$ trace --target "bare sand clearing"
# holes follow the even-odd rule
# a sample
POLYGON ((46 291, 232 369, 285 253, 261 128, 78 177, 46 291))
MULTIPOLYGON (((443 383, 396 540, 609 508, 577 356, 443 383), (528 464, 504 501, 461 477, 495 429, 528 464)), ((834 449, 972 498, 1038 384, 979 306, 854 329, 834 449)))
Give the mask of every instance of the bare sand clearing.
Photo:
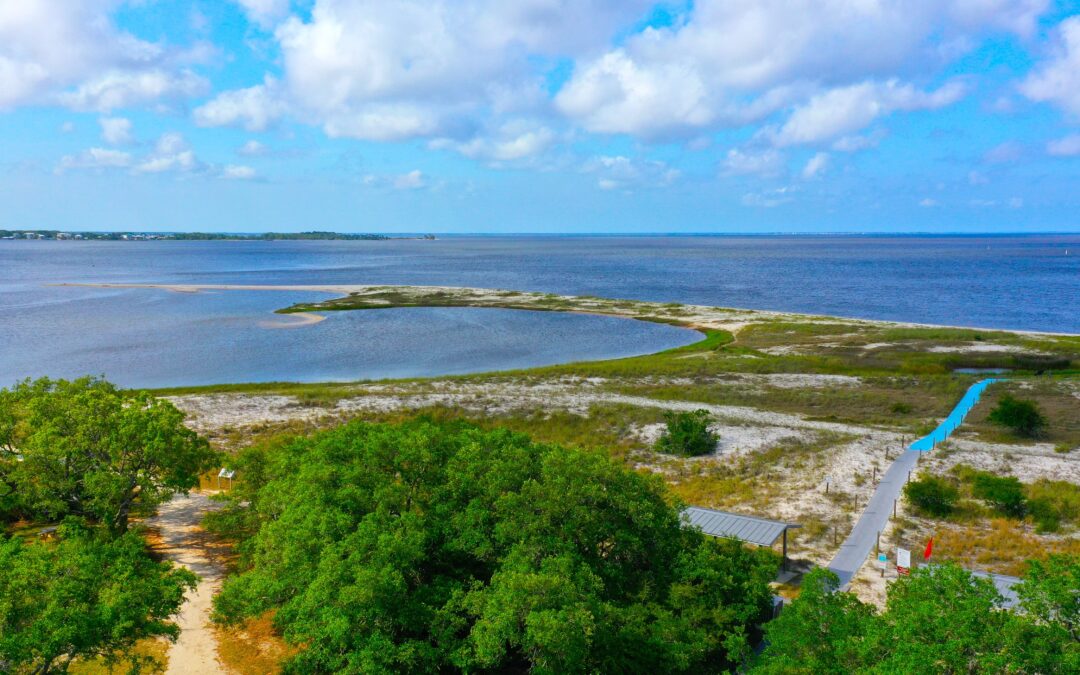
POLYGON ((325 320, 326 316, 314 313, 298 312, 297 313, 285 314, 278 319, 258 322, 261 328, 272 329, 288 329, 301 327, 319 323, 325 320))
POLYGON ((205 513, 218 505, 205 494, 194 492, 186 496, 179 495, 168 503, 161 506, 157 515, 146 523, 160 532, 163 556, 199 574, 200 580, 195 590, 188 593, 177 620, 181 632, 178 641, 169 648, 167 675, 182 675, 226 673, 217 658, 217 645, 209 620, 212 598, 220 586, 223 570, 210 554, 199 523, 205 513))

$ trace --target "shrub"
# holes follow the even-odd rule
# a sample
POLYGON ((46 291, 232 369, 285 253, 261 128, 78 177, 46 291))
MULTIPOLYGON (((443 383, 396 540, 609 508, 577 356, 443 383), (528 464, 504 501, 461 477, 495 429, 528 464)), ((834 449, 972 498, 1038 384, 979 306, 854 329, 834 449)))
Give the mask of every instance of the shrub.
POLYGON ((718 437, 708 429, 712 419, 707 410, 698 410, 691 412, 679 412, 669 411, 665 413, 666 428, 656 445, 660 452, 688 457, 710 454, 715 450, 718 437))
POLYGON ((996 476, 987 472, 980 472, 974 476, 972 484, 973 495, 977 498, 985 501, 997 512, 1008 517, 1023 518, 1027 511, 1027 501, 1025 497, 1023 485, 1017 478, 1010 476, 996 476))
POLYGON ((1018 435, 1029 437, 1037 436, 1046 427, 1047 421, 1033 401, 1017 399, 1010 395, 1004 395, 988 417, 991 422, 1008 428, 1018 435))
POLYGON ((1080 486, 1064 481, 1053 481, 1042 479, 1026 486, 1026 493, 1030 513, 1040 531, 1045 532, 1056 532, 1063 523, 1073 523, 1080 519, 1080 486))
POLYGON ((941 478, 933 476, 924 476, 905 485, 904 494, 917 510, 931 516, 944 517, 951 515, 954 511, 959 497, 959 490, 949 482, 941 478))

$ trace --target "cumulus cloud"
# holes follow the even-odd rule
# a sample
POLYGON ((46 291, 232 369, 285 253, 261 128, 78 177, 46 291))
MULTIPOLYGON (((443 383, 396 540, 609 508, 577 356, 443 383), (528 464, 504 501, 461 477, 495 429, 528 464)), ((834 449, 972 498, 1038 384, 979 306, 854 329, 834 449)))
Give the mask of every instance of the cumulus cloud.
POLYGON ((173 171, 186 172, 197 170, 203 167, 182 135, 177 132, 167 132, 159 138, 152 153, 135 166, 135 172, 140 173, 161 173, 173 171))
POLYGON ((832 89, 813 97, 806 103, 796 108, 773 139, 780 146, 828 141, 849 135, 866 127, 880 117, 897 110, 908 111, 939 108, 955 102, 964 94, 964 86, 958 82, 949 83, 932 92, 921 91, 912 86, 890 80, 886 82, 866 82, 832 89))
POLYGON ((251 139, 247 141, 237 149, 237 153, 241 155, 251 157, 264 155, 269 153, 269 148, 264 144, 255 139, 251 139))
POLYGON ((67 155, 62 157, 56 169, 56 173, 60 174, 73 169, 96 169, 121 168, 130 166, 132 159, 130 154, 122 151, 95 147, 87 150, 77 155, 67 155))
POLYGON ((733 148, 728 151, 722 163, 722 172, 726 175, 746 175, 751 174, 767 176, 778 174, 784 166, 784 157, 777 150, 770 148, 758 150, 741 149, 733 148))
POLYGON ((254 168, 244 165, 227 165, 221 169, 221 178, 236 180, 247 180, 255 178, 257 174, 254 168))
POLYGON ((919 206, 925 208, 933 208, 939 206, 940 204, 937 200, 928 197, 920 200, 918 203, 919 206))
POLYGON ((1057 40, 1051 55, 1034 70, 1020 85, 1021 92, 1033 101, 1052 103, 1060 107, 1072 116, 1080 117, 1080 16, 1074 16, 1062 21, 1057 30, 1057 40))
POLYGON ((393 187, 400 190, 409 190, 423 188, 426 184, 426 180, 424 175, 420 170, 416 169, 406 173, 395 177, 392 182, 393 187))
MULTIPOLYGON (((703 0, 695 3, 687 19, 665 28, 649 28, 625 41, 624 45, 576 65, 572 77, 555 99, 560 110, 592 131, 650 136, 693 135, 700 127, 741 125, 752 122, 800 100, 807 90, 824 88, 837 104, 846 87, 876 80, 901 70, 930 72, 971 47, 979 36, 1006 29, 1027 35, 1047 3, 1030 0, 886 0, 854 3, 847 0, 703 0)), ((882 113, 854 109, 849 114, 872 119, 882 113)), ((957 87, 941 93, 952 98, 962 93, 957 87)), ((905 106, 893 105, 887 111, 906 110, 905 106)))
POLYGON ((243 9, 251 21, 265 28, 271 26, 288 15, 290 7, 290 0, 235 0, 243 9))
POLYGON ((803 178, 809 180, 819 177, 826 169, 829 163, 829 154, 822 152, 818 152, 808 160, 802 171, 803 178))
POLYGON ((602 155, 591 158, 581 167, 584 172, 595 176, 599 188, 605 190, 665 187, 677 181, 681 175, 679 171, 660 161, 631 158, 624 156, 610 156, 602 155))
POLYGON ((99 119, 99 123, 103 140, 110 145, 124 145, 132 143, 134 139, 132 132, 132 124, 129 119, 120 117, 114 118, 103 118, 99 119))
POLYGON ((141 40, 115 26, 108 14, 118 4, 113 0, 19 0, 0 4, 0 109, 57 101, 74 109, 106 112, 121 107, 151 103, 162 97, 183 97, 202 93, 206 82, 190 71, 175 68, 176 62, 195 55, 184 55, 163 45, 141 40))
POLYGON ((158 102, 166 104, 175 104, 205 93, 210 87, 206 79, 189 70, 174 73, 159 69, 132 71, 113 70, 85 82, 72 91, 61 94, 59 98, 62 103, 75 110, 105 112, 158 102))
POLYGON ((470 158, 486 160, 493 163, 513 162, 532 158, 549 149, 557 139, 557 133, 542 124, 528 121, 510 121, 493 130, 480 133, 466 140, 462 141, 446 138, 435 139, 430 145, 433 149, 450 149, 470 158))
POLYGON ((1073 156, 1080 155, 1080 134, 1072 134, 1061 138, 1050 141, 1047 145, 1047 153, 1054 156, 1073 156))
POLYGON ((288 107, 283 95, 279 90, 278 83, 274 78, 267 76, 262 84, 247 88, 223 92, 205 104, 195 109, 194 114, 195 123, 201 126, 235 126, 250 131, 261 131, 265 130, 286 114, 288 107))

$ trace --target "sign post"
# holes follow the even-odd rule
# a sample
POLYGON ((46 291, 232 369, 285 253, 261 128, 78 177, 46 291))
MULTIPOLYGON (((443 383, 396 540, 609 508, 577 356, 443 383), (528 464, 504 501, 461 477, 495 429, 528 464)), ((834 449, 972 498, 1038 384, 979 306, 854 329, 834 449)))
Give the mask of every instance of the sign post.
POLYGON ((910 550, 899 548, 897 550, 897 571, 898 575, 909 575, 911 564, 910 560, 911 556, 910 550))
POLYGON ((878 564, 880 568, 881 572, 881 577, 884 578, 887 567, 887 553, 879 553, 878 558, 878 564))

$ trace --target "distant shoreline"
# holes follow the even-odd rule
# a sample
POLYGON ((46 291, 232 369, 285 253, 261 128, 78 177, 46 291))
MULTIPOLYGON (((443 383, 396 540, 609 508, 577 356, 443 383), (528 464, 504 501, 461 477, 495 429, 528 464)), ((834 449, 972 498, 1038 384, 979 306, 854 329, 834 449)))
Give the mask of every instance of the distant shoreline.
POLYGON ((165 233, 143 232, 72 232, 52 230, 0 230, 0 240, 90 241, 373 241, 396 240, 435 240, 435 235, 401 235, 340 233, 316 231, 293 233, 216 233, 186 232, 165 233))

